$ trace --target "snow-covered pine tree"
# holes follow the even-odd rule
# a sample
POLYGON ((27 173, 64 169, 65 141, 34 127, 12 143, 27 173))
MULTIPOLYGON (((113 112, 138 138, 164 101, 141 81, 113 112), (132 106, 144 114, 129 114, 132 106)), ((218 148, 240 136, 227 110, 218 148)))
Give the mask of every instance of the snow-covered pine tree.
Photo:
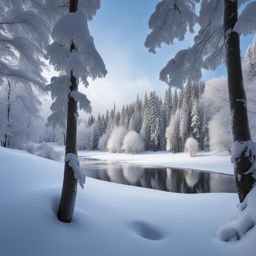
POLYGON ((10 0, 8 1, 0 1, 0 8, 1 13, 0 22, 0 84, 7 83, 7 78, 11 84, 16 84, 16 82, 23 83, 29 86, 37 85, 42 88, 44 85, 45 81, 42 75, 43 61, 43 50, 48 43, 49 37, 49 32, 48 34, 49 27, 47 21, 40 14, 36 4, 35 4, 33 0, 21 1, 10 0))
POLYGON ((172 115, 172 117, 168 126, 166 129, 165 137, 166 139, 166 150, 171 152, 176 153, 180 151, 180 136, 179 129, 180 115, 179 110, 178 108, 174 115, 172 115))
POLYGON ((116 114, 115 119, 115 125, 118 126, 120 125, 121 115, 120 111, 119 110, 116 114))
POLYGON ((160 149, 162 144, 162 138, 164 137, 164 133, 162 137, 162 133, 164 132, 163 125, 163 116, 161 113, 162 102, 160 100, 156 95, 155 92, 151 92, 149 97, 148 104, 147 114, 148 118, 148 122, 150 134, 150 139, 149 146, 151 150, 155 151, 160 149))
POLYGON ((196 139, 199 143, 200 146, 202 127, 202 122, 199 110, 198 101, 195 99, 194 99, 192 107, 191 118, 191 124, 192 134, 195 140, 196 139))
POLYGON ((70 0, 67 2, 63 0, 62 6, 66 6, 64 13, 57 21, 53 28, 52 35, 53 42, 48 48, 48 53, 50 62, 57 70, 62 72, 61 76, 52 78, 50 87, 54 101, 52 108, 53 112, 51 117, 58 117, 57 120, 65 120, 63 114, 67 111, 67 124, 65 158, 65 169, 63 185, 58 214, 59 220, 65 222, 71 222, 73 216, 77 187, 77 181, 83 187, 85 180, 84 174, 80 170, 77 155, 76 141, 77 137, 77 103, 79 107, 87 112, 91 110, 90 102, 85 95, 78 91, 78 86, 81 81, 86 86, 88 86, 88 77, 95 79, 98 77, 104 77, 106 74, 105 66, 94 45, 93 39, 89 32, 88 25, 88 21, 92 19, 96 12, 100 7, 100 1, 74 0, 70 0))
MULTIPOLYGON (((43 90, 45 81, 42 75, 44 54, 43 50, 48 43, 49 37, 49 23, 41 16, 39 5, 32 0, 20 1, 11 0, 7 1, 3 1, 0 1, 0 9, 1 13, 0 22, 0 82, 3 92, 9 84, 13 93, 18 99, 19 102, 15 102, 15 106, 20 105, 23 111, 28 105, 28 101, 31 104, 30 109, 34 108, 36 110, 34 114, 28 110, 28 114, 34 115, 30 117, 25 114, 24 120, 17 119, 11 131, 10 126, 8 129, 7 127, 8 133, 12 132, 12 143, 7 137, 4 143, 7 146, 12 144, 12 147, 21 146, 20 143, 26 143, 22 138, 24 121, 27 120, 26 126, 31 132, 33 117, 38 117, 38 103, 37 95, 32 87, 43 90), (29 87, 23 90, 32 91, 26 96, 20 89, 24 86, 25 87, 29 87), (20 129, 20 138, 14 136, 14 128, 17 133, 20 129), (22 121, 19 125, 18 120, 22 121), (37 105, 33 106, 31 105, 35 103, 37 105)), ((10 118, 19 110, 12 107, 12 111, 9 116, 10 118)), ((7 97, 2 101, 7 103, 7 97)), ((29 139, 29 133, 25 136, 29 139)), ((6 136, 9 137, 10 133, 6 136)))
POLYGON ((178 96, 177 89, 175 89, 175 92, 173 96, 172 105, 172 115, 174 115, 178 107, 178 96))
POLYGON ((39 101, 35 87, 31 87, 21 82, 16 81, 14 86, 8 79, 7 84, 3 83, 0 87, 0 102, 1 100, 0 109, 1 116, 0 119, 0 136, 3 146, 7 147, 23 149, 26 144, 30 141, 38 141, 40 134, 41 127, 40 126, 42 120, 41 117, 40 110, 41 102, 39 101))
POLYGON ((182 105, 180 109, 180 136, 182 140, 182 144, 184 145, 187 138, 190 137, 191 133, 191 120, 192 100, 192 87, 191 83, 189 83, 184 87, 182 95, 180 96, 183 96, 182 101, 182 105))
POLYGON ((226 60, 229 94, 230 108, 232 115, 233 148, 232 159, 234 163, 234 172, 240 201, 243 201, 256 182, 254 177, 255 171, 253 167, 256 158, 255 145, 251 138, 248 121, 245 90, 244 90, 240 54, 240 45, 239 34, 246 34, 255 33, 256 29, 255 15, 256 9, 256 1, 251 1, 225 0, 221 1, 217 0, 203 1, 194 0, 190 1, 181 0, 177 1, 161 0, 157 6, 149 21, 149 26, 152 31, 146 38, 145 45, 152 52, 163 43, 168 44, 172 44, 175 39, 184 40, 185 36, 188 32, 193 33, 195 25, 199 25, 199 28, 194 39, 194 44, 187 49, 180 50, 173 59, 170 60, 160 73, 160 79, 168 84, 172 86, 179 87, 189 80, 194 81, 199 81, 202 76, 202 69, 215 69, 219 64, 224 63, 224 56, 226 56, 226 60), (238 11, 241 4, 247 2, 249 3, 242 9, 238 18, 238 11), (196 9, 197 2, 199 13, 196 9))
POLYGON ((140 134, 144 140, 145 150, 151 150, 150 146, 150 142, 151 138, 150 135, 150 131, 149 108, 149 98, 147 94, 146 93, 144 97, 143 110, 143 121, 141 129, 140 134))
POLYGON ((123 105, 120 115, 120 126, 125 127, 126 119, 126 115, 125 106, 123 105))
POLYGON ((135 112, 134 117, 135 115, 134 130, 138 133, 139 133, 141 129, 143 120, 143 104, 141 99, 137 96, 137 98, 135 104, 135 112))
POLYGON ((249 48, 248 49, 246 58, 247 66, 248 78, 249 80, 253 80, 256 76, 256 39, 255 37, 249 48))
POLYGON ((165 125, 166 123, 165 128, 170 122, 170 121, 172 113, 172 92, 170 87, 169 86, 167 90, 166 88, 164 99, 164 104, 163 109, 165 117, 165 125))
POLYGON ((100 139, 104 132, 105 131, 104 126, 103 120, 101 116, 99 114, 95 123, 94 122, 93 131, 94 129, 93 136, 93 145, 92 149, 94 150, 98 148, 99 139, 100 139))

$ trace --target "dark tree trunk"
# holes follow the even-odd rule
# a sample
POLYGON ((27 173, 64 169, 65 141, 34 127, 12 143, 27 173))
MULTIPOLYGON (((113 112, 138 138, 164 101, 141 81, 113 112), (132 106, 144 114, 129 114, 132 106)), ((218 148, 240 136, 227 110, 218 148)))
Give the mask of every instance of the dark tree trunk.
POLYGON ((7 130, 5 134, 5 137, 3 145, 5 147, 9 147, 10 145, 10 127, 11 129, 10 125, 10 121, 11 105, 10 99, 11 97, 11 85, 9 81, 8 82, 8 87, 7 104, 7 130))
MULTIPOLYGON (((224 0, 224 28, 225 36, 226 58, 229 97, 232 120, 232 125, 233 141, 240 142, 251 140, 247 111, 246 96, 243 83, 243 79, 241 66, 240 49, 240 43, 239 34, 233 31, 234 26, 237 20, 238 14, 238 5, 237 1, 224 0)), ((234 172, 240 201, 242 202, 253 186, 255 181, 251 173, 245 173, 252 167, 251 154, 248 155, 244 150, 239 158, 235 159, 234 166, 234 172)))
MULTIPOLYGON (((75 204, 77 189, 77 181, 74 176, 74 173, 71 167, 65 161, 64 177, 62 191, 58 213, 58 219, 63 222, 67 222, 68 223, 72 221, 75 204)), ((69 97, 68 103, 67 114, 66 142, 65 151, 65 156, 69 153, 75 154, 77 155, 76 143, 77 139, 77 122, 76 118, 77 110, 77 103, 73 97, 69 97)), ((71 78, 70 82, 71 84, 70 89, 70 93, 78 90, 78 87, 76 79, 71 70, 71 78)), ((70 7, 69 12, 76 12, 78 3, 78 0, 70 0, 70 7)), ((76 49, 73 41, 69 50, 72 51, 76 49)))

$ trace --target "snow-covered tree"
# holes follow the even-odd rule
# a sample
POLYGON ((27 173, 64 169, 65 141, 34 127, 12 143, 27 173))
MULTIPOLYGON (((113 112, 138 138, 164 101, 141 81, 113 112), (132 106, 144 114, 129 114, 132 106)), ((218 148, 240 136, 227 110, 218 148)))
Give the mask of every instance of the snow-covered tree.
POLYGON ((44 64, 44 50, 49 40, 49 24, 43 16, 39 4, 33 0, 22 1, 8 0, 10 1, 2 0, 0 4, 1 17, 0 18, 0 85, 4 91, 8 84, 12 87, 10 93, 8 101, 8 96, 1 100, 3 109, 7 105, 7 110, 0 113, 9 113, 8 115, 3 114, 2 118, 7 122, 2 123, 3 129, 5 129, 5 138, 3 143, 5 146, 18 147, 24 146, 24 142, 31 139, 31 132, 36 129, 35 126, 34 117, 39 118, 38 111, 39 100, 34 88, 43 90, 45 81, 42 75, 44 64), (16 121, 12 118, 17 115, 16 121), (17 97, 17 102, 15 102, 15 97, 17 97), (18 117, 18 111, 21 115, 18 117), (26 110, 26 112, 21 112, 26 110))
POLYGON ((164 126, 167 126, 169 123, 171 118, 172 112, 172 107, 173 109, 172 102, 172 92, 170 86, 165 92, 163 108, 164 113, 165 117, 165 124, 168 124, 164 126))
POLYGON ((116 153, 121 152, 123 142, 125 135, 126 137, 127 131, 124 127, 120 126, 115 128, 114 128, 109 139, 107 143, 107 148, 109 152, 116 153))
POLYGON ((0 1, 0 8, 1 13, 0 22, 0 84, 5 83, 9 80, 11 84, 16 84, 16 82, 23 83, 28 86, 32 86, 36 85, 43 88, 45 80, 42 75, 42 69, 44 66, 43 61, 43 50, 47 45, 49 38, 48 30, 49 30, 48 22, 40 15, 39 6, 33 0, 21 1, 10 0, 8 1, 0 1))
POLYGON ((98 115, 97 119, 94 124, 93 127, 93 148, 94 150, 98 148, 99 139, 101 138, 105 130, 105 128, 104 121, 100 115, 98 115))
POLYGON ((201 130, 202 124, 202 122, 200 113, 199 109, 199 105, 197 101, 198 100, 194 100, 192 108, 191 117, 191 124, 192 134, 194 138, 198 141, 200 141, 202 137, 201 135, 202 129, 201 130))
POLYGON ((166 138, 166 150, 171 152, 175 153, 179 152, 180 148, 180 141, 179 130, 180 114, 178 109, 175 114, 172 117, 168 127, 167 127, 165 136, 166 138))
POLYGON ((142 137, 144 141, 145 149, 148 150, 150 149, 150 131, 149 114, 149 110, 148 112, 149 106, 149 101, 148 96, 149 95, 145 94, 143 108, 143 120, 141 128, 140 134, 142 137))
POLYGON ((31 141, 38 141, 40 134, 40 127, 42 119, 41 120, 40 108, 41 102, 39 101, 35 87, 31 87, 17 81, 14 86, 8 79, 7 84, 3 83, 0 87, 0 114, 1 112, 0 121, 0 136, 3 146, 7 147, 16 148, 23 148, 25 144, 31 141))
POLYGON ((163 145, 164 133, 164 118, 162 110, 162 103, 160 99, 156 96, 155 92, 151 92, 149 97, 145 96, 144 113, 144 118, 142 127, 141 132, 142 137, 144 138, 145 146, 146 150, 156 150, 160 149, 163 145))
POLYGON ((193 137, 190 137, 186 140, 185 145, 185 152, 189 152, 187 153, 192 157, 194 157, 198 151, 198 144, 197 139, 196 141, 193 137))
POLYGON ((255 79, 256 77, 256 39, 255 37, 252 43, 248 49, 246 59, 247 65, 248 79, 251 80, 255 79))
POLYGON ((133 130, 137 132, 138 134, 140 131, 142 126, 143 118, 142 106, 142 102, 139 98, 138 95, 136 101, 134 104, 134 111, 130 119, 129 124, 129 129, 130 131, 133 130))
POLYGON ((129 131, 126 136, 125 136, 123 141, 122 150, 127 153, 130 153, 135 154, 143 151, 144 149, 144 145, 143 141, 141 137, 137 132, 133 131, 129 131))
POLYGON ((180 109, 180 136, 182 140, 183 145, 184 144, 186 140, 191 134, 191 117, 192 103, 193 99, 191 98, 192 96, 192 86, 189 82, 183 90, 183 93, 180 95, 183 97, 182 100, 182 105, 180 109))
POLYGON ((226 109, 225 110, 217 113, 214 116, 209 123, 209 135, 210 140, 209 142, 211 151, 222 152, 224 151, 231 152, 232 140, 232 131, 231 126, 230 113, 225 112, 230 110, 226 109))
POLYGON ((93 150, 94 130, 94 124, 93 124, 90 126, 88 126, 85 122, 81 122, 78 126, 78 131, 77 148, 80 150, 93 150))
POLYGON ((178 106, 178 94, 176 89, 175 88, 175 92, 173 96, 172 105, 172 113, 173 115, 176 111, 178 106))
POLYGON ((65 166, 65 172, 62 192, 58 214, 59 221, 67 222, 71 222, 75 203, 77 182, 82 186, 84 181, 83 175, 79 171, 79 166, 77 156, 76 142, 77 134, 77 105, 79 104, 79 108, 88 112, 91 111, 90 102, 85 95, 78 91, 78 85, 81 83, 88 87, 88 77, 94 78, 106 76, 106 71, 105 66, 101 58, 94 45, 93 39, 89 32, 88 21, 92 19, 96 12, 100 7, 100 1, 75 0, 63 1, 61 5, 59 1, 54 4, 62 6, 63 12, 57 20, 53 27, 52 36, 53 41, 48 48, 48 54, 50 62, 56 70, 61 72, 61 76, 52 78, 50 86, 52 97, 54 101, 51 108, 53 111, 49 119, 54 124, 64 125, 67 111, 66 149, 65 166), (76 181, 80 176, 81 180, 76 181))
POLYGON ((241 63, 239 34, 244 34, 255 33, 256 29, 255 15, 256 9, 256 1, 250 1, 226 0, 220 1, 216 0, 204 1, 193 0, 189 1, 181 0, 177 1, 167 0, 161 0, 157 6, 149 21, 149 25, 151 32, 147 37, 145 45, 152 52, 163 43, 168 44, 172 44, 175 39, 184 40, 186 34, 194 32, 194 27, 199 24, 199 28, 194 38, 194 42, 192 46, 186 49, 180 50, 167 64, 160 73, 160 79, 168 84, 172 86, 180 87, 189 80, 198 81, 202 78, 202 69, 214 69, 220 64, 225 62, 227 69, 229 100, 232 117, 233 151, 232 160, 234 163, 234 170, 239 198, 242 202, 255 183, 253 164, 256 158, 255 145, 251 138, 248 121, 246 101, 246 95, 244 90, 241 63), (241 4, 249 2, 242 10, 238 18, 238 11, 241 4), (224 55, 226 58, 224 62, 224 55))

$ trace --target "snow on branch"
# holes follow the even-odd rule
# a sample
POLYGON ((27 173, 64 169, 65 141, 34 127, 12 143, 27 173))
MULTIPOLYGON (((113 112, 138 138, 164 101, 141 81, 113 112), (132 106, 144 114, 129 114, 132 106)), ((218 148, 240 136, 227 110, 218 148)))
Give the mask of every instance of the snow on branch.
MULTIPOLYGON (((256 150, 256 144, 254 141, 250 140, 246 141, 234 141, 232 147, 232 152, 231 159, 232 163, 233 163, 240 159, 241 154, 245 153, 250 159, 251 162, 254 163, 256 159, 255 160, 256 150)), ((253 167, 254 169, 254 164, 253 167)))
POLYGON ((256 2, 254 1, 247 4, 247 5, 240 15, 236 24, 233 30, 240 34, 246 35, 256 33, 256 2))
POLYGON ((81 79, 85 85, 88 85, 87 78, 90 77, 95 80, 98 77, 104 77, 107 72, 103 61, 96 49, 94 43, 93 39, 89 32, 86 16, 83 11, 77 11, 79 12, 65 14, 56 24, 54 27, 52 35, 55 42, 50 48, 50 57, 54 50, 57 52, 53 56, 52 63, 57 67, 62 67, 68 73, 72 70, 75 74, 76 77, 81 79), (70 50, 70 46, 73 41, 75 46, 75 50, 70 53, 65 63, 63 63, 61 58, 55 55, 62 53, 66 54, 70 50), (55 50, 60 47, 61 49, 55 50))
MULTIPOLYGON (((49 35, 49 29, 50 25, 43 17, 32 11, 26 10, 19 11, 17 8, 13 8, 1 15, 0 20, 0 25, 7 26, 22 26, 22 29, 26 31, 27 33, 26 37, 30 37, 34 39, 41 47, 45 47, 48 43, 49 35)), ((17 27, 16 31, 17 33, 18 29, 17 27)))
POLYGON ((44 85, 43 81, 40 81, 36 79, 32 73, 27 70, 19 69, 17 67, 13 67, 1 61, 0 62, 0 76, 7 78, 11 78, 15 80, 16 79, 20 81, 32 83, 32 84, 37 85, 41 88, 40 89, 44 90, 44 85))
POLYGON ((70 93, 70 97, 73 97, 75 101, 79 104, 79 107, 80 109, 85 111, 89 113, 91 112, 91 106, 90 102, 85 94, 81 93, 77 91, 73 91, 70 93))
POLYGON ((190 48, 188 49, 182 50, 177 53, 174 59, 171 59, 163 69, 161 70, 160 75, 160 80, 166 82, 166 83, 175 87, 179 88, 189 79, 194 81, 198 81, 202 78, 201 69, 203 61, 202 57, 199 54, 198 56, 195 48, 190 48))
POLYGON ((200 0, 162 0, 157 4, 155 11, 151 16, 149 22, 149 27, 152 31, 148 35, 145 42, 145 46, 150 49, 148 51, 155 53, 155 48, 160 47, 163 42, 168 45, 173 43, 174 39, 183 40, 187 32, 194 33, 194 26, 197 21, 197 16, 195 13, 195 6, 200 0))
MULTIPOLYGON (((214 69, 224 61, 224 44, 223 21, 223 17, 222 13, 223 7, 222 1, 215 0, 211 1, 204 1, 201 3, 201 7, 199 15, 193 24, 196 22, 200 25, 200 29, 194 38, 194 44, 187 49, 184 49, 178 52, 174 58, 170 60, 160 73, 160 79, 170 85, 178 88, 188 81, 199 81, 202 77, 202 69, 214 69)), ((169 26, 173 29, 177 28, 180 29, 180 24, 171 22, 169 26)), ((157 37, 160 42, 164 43, 166 40, 158 35, 157 37)), ((159 16, 157 21, 164 26, 164 23, 159 16)), ((192 8, 190 10, 192 13, 195 3, 188 5, 192 8), (190 6, 193 5, 193 8, 190 6)), ((175 9, 175 5, 169 8, 175 9)), ((160 10, 158 10, 158 15, 160 15, 160 10)), ((185 15, 181 11, 180 15, 185 15)), ((174 1, 179 3, 183 1, 174 1)), ((187 0, 187 4, 191 3, 187 0)), ((169 43, 173 43, 171 39, 169 43)))
POLYGON ((99 8, 100 10, 100 5, 101 1, 99 0, 80 0, 78 5, 78 9, 81 10, 83 10, 85 12, 87 19, 87 20, 91 20, 96 13, 99 8))
POLYGON ((65 63, 69 54, 69 49, 63 45, 57 42, 54 42, 47 47, 47 56, 49 60, 50 64, 52 64, 55 68, 55 69, 59 71, 63 71, 63 63, 65 63))
POLYGON ((80 169, 79 163, 77 155, 72 153, 67 153, 65 157, 65 163, 67 163, 72 169, 73 170, 75 179, 76 179, 81 187, 82 188, 84 188, 85 181, 86 177, 85 172, 80 169))
POLYGON ((49 85, 51 92, 52 99, 54 100, 51 106, 52 113, 51 114, 48 118, 48 123, 54 127, 58 126, 63 128, 64 126, 65 128, 66 108, 67 108, 68 96, 70 92, 69 83, 69 77, 64 75, 63 76, 57 77, 53 77, 51 80, 51 84, 49 85))

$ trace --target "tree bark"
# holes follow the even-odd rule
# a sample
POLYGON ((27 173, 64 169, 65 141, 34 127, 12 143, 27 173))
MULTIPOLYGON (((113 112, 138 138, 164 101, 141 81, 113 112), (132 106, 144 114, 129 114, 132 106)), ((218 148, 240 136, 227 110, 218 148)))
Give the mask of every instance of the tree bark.
MULTIPOLYGON (((224 0, 224 27, 225 39, 226 59, 228 82, 229 100, 232 119, 232 124, 233 142, 243 142, 251 140, 247 111, 247 104, 243 81, 240 52, 240 44, 239 33, 232 31, 237 20, 238 14, 238 5, 237 0, 224 0)), ((239 158, 235 159, 234 166, 234 172, 240 203, 244 200, 246 196, 252 188, 255 181, 251 173, 246 173, 251 168, 252 164, 251 158, 252 156, 244 151, 241 154, 239 158)))
POLYGON ((11 85, 8 79, 8 87, 7 104, 7 130, 5 134, 5 139, 3 145, 5 147, 9 147, 10 145, 10 132, 11 128, 10 121, 11 105, 10 99, 11 97, 11 85))
MULTIPOLYGON (((72 221, 75 204, 77 189, 77 181, 75 177, 74 178, 74 173, 71 167, 65 161, 64 176, 62 191, 58 213, 58 219, 63 222, 69 223, 72 221)), ((77 155, 76 143, 77 139, 77 121, 76 117, 77 111, 77 103, 74 98, 69 96, 67 112, 67 124, 66 133, 65 156, 69 153, 75 154, 77 155)), ((78 87, 76 79, 71 70, 71 75, 70 84, 71 82, 70 91, 70 95, 74 91, 78 91, 78 87)), ((69 12, 76 12, 78 4, 78 0, 70 0, 70 5, 69 12)), ((76 49, 73 41, 70 48, 70 52, 76 49)))

